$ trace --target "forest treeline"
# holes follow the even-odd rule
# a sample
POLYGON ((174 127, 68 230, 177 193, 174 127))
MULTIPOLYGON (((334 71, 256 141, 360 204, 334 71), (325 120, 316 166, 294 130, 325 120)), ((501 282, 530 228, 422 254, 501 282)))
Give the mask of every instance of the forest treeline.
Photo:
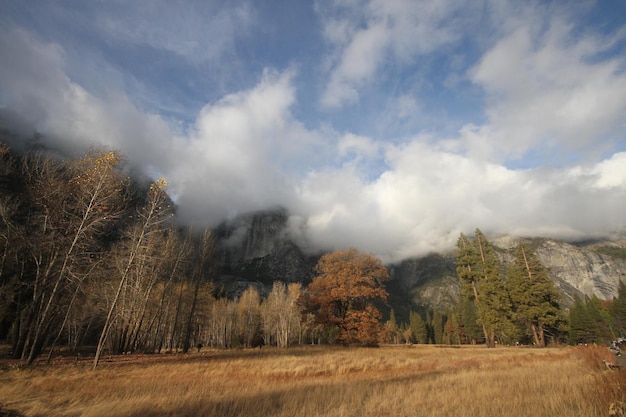
POLYGON ((373 303, 387 298, 382 282, 390 277, 379 260, 351 249, 322 257, 318 266, 319 277, 305 292, 301 284, 276 282, 265 297, 253 285, 236 299, 228 299, 213 285, 219 263, 216 241, 211 231, 177 226, 174 217, 174 208, 167 194, 165 180, 160 179, 146 186, 135 183, 129 176, 120 155, 114 151, 92 151, 78 159, 65 159, 41 152, 14 155, 3 145, 0 152, 0 339, 11 344, 13 356, 30 364, 44 352, 50 357, 58 346, 77 351, 86 346, 95 347, 94 368, 103 353, 183 351, 202 345, 223 348, 266 345, 284 347, 292 344, 336 342, 347 343, 375 343, 379 341, 381 312, 373 303), (350 281, 343 282, 342 294, 330 294, 327 286, 344 265, 351 267, 350 281))
POLYGON ((95 348, 94 368, 103 353, 187 351, 201 345, 222 348, 320 343, 373 344, 382 342, 401 343, 531 343, 544 346, 548 341, 599 342, 613 339, 626 331, 626 288, 622 282, 618 299, 606 302, 593 297, 576 301, 568 316, 561 307, 559 296, 545 269, 527 246, 520 245, 513 264, 505 271, 497 262, 491 245, 478 229, 472 240, 461 234, 457 248, 457 270, 464 294, 453 311, 412 312, 399 324, 387 301, 386 283, 390 278, 386 269, 377 258, 351 249, 325 254, 316 265, 317 276, 307 288, 298 283, 275 282, 267 295, 252 285, 235 299, 226 298, 214 285, 219 265, 217 242, 210 230, 179 226, 175 221, 175 209, 167 194, 167 185, 163 178, 142 186, 131 178, 119 152, 94 150, 75 160, 41 152, 14 154, 4 145, 0 149, 0 340, 10 344, 13 356, 30 364, 44 353, 49 358, 60 347, 76 352, 86 346, 95 348))
POLYGON ((463 344, 483 343, 490 347, 500 344, 520 344, 544 346, 550 343, 588 344, 593 343, 608 345, 611 341, 626 337, 626 283, 620 281, 618 289, 618 296, 611 300, 601 300, 595 295, 574 298, 574 303, 565 310, 560 295, 546 269, 526 242, 519 244, 509 265, 504 265, 498 262, 494 249, 481 230, 476 229, 473 239, 461 234, 457 241, 456 258, 457 274, 461 284, 461 296, 455 308, 445 311, 427 311, 424 317, 411 311, 408 322, 399 323, 393 313, 385 325, 392 342, 463 344))

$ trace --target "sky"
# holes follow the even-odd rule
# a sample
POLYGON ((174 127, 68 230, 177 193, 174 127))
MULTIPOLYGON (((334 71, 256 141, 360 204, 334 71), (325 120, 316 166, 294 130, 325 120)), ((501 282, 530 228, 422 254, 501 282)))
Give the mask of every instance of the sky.
POLYGON ((165 177, 182 222, 212 226, 241 214, 283 206, 289 212, 289 234, 307 250, 333 250, 353 246, 391 262, 453 248, 458 236, 478 228, 487 233, 579 239, 626 233, 626 2, 622 0, 579 1, 335 0, 304 1, 292 0, 88 0, 0 0, 0 122, 8 129, 37 132, 46 145, 77 155, 94 146, 121 150, 131 165, 152 178, 165 177))

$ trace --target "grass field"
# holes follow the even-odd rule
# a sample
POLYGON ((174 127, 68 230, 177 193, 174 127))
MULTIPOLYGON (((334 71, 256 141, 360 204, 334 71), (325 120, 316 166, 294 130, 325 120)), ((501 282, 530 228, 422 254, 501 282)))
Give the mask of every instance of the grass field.
POLYGON ((91 359, 59 359, 49 367, 36 363, 34 367, 21 369, 17 363, 4 360, 0 374, 0 416, 303 416, 443 416, 447 417, 514 416, 607 416, 611 402, 626 400, 626 370, 614 371, 606 369, 601 359, 609 358, 606 348, 511 348, 402 346, 375 348, 329 348, 313 347, 253 350, 207 351, 185 355, 131 355, 115 357, 103 362, 96 371, 90 370, 91 359))

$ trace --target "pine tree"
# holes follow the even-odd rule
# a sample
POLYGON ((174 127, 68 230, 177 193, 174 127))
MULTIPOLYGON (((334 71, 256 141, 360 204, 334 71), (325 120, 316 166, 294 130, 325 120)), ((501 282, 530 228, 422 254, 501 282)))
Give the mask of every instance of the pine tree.
POLYGON ((595 294, 590 297, 586 295, 584 301, 576 296, 575 302, 570 311, 569 319, 570 325, 570 343, 607 343, 616 337, 611 331, 610 324, 610 318, 608 309, 595 294))
POLYGON ((521 325, 524 330, 530 332, 536 345, 542 347, 546 345, 545 331, 549 328, 557 329, 564 321, 564 316, 560 306, 560 295, 549 278, 547 270, 528 246, 521 242, 516 249, 514 261, 510 264, 507 280, 509 292, 514 309, 515 320, 521 325))
POLYGON ((409 318, 410 322, 409 325, 416 343, 422 344, 426 344, 428 341, 428 334, 425 322, 419 314, 419 313, 411 311, 409 318))
POLYGON ((433 343, 438 344, 442 344, 443 342, 444 329, 445 321, 445 317, 438 311, 434 311, 433 318, 431 324, 432 329, 433 343))
POLYGON ((489 348, 495 346, 496 337, 506 342, 510 341, 515 336, 516 330, 511 318, 512 312, 512 306, 505 286, 499 272, 499 265, 492 246, 480 230, 476 228, 474 240, 470 242, 462 233, 457 243, 457 272, 462 284, 462 291, 465 296, 469 294, 476 304, 479 321, 483 328, 486 344, 489 348))
POLYGON ((626 283, 620 281, 618 289, 618 296, 614 299, 610 309, 610 312, 615 332, 616 332, 618 336, 622 337, 626 336, 626 283))
POLYGON ((571 344, 588 343, 595 339, 596 337, 593 321, 589 315, 584 301, 578 296, 578 295, 574 295, 574 303, 570 309, 569 318, 569 339, 571 344))
POLYGON ((444 326, 443 342, 447 344, 461 344, 461 327, 460 322, 458 316, 454 313, 449 315, 444 326))
POLYGON ((610 315, 607 307, 595 294, 590 297, 586 296, 586 307, 587 313, 592 323, 593 328, 592 332, 594 336, 592 342, 597 343, 607 343, 615 338, 615 336, 611 330, 610 325, 610 315))
MULTIPOLYGON (((466 299, 471 300, 476 307, 477 314, 480 303, 480 298, 478 292, 478 283, 481 277, 478 273, 477 266, 480 262, 474 246, 468 237, 461 233, 457 242, 456 261, 456 270, 461 282, 461 293, 466 299)), ((480 323, 483 333, 485 343, 489 345, 489 334, 484 323, 480 323)), ((476 317, 476 325, 480 322, 478 315, 476 317)))
POLYGON ((498 262, 492 246, 482 232, 478 228, 475 233, 474 243, 475 249, 480 258, 477 267, 480 278, 477 285, 479 293, 483 301, 478 305, 479 317, 489 332, 487 345, 493 347, 495 344, 496 337, 505 342, 509 342, 515 337, 516 331, 515 327, 511 320, 512 312, 512 305, 504 283, 500 275, 498 262))
POLYGON ((461 343, 468 344, 484 343, 485 341, 482 327, 478 322, 478 314, 475 303, 470 299, 462 297, 457 306, 457 314, 459 318, 461 343))

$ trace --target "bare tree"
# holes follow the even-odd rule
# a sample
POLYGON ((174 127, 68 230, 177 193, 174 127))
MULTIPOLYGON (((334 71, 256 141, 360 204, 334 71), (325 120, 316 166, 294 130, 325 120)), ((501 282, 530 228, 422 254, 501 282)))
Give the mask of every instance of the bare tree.
POLYGON ((199 290, 203 280, 207 281, 211 279, 215 271, 215 239, 209 228, 206 228, 203 233, 200 239, 196 244, 194 250, 195 257, 191 274, 191 280, 193 287, 193 292, 191 304, 185 327, 185 335, 183 341, 183 353, 187 353, 190 347, 190 343, 192 332, 192 325, 198 299, 199 290))
POLYGON ((266 344, 271 344, 275 343, 278 347, 287 347, 292 340, 300 341, 300 314, 298 306, 298 300, 301 294, 301 288, 300 284, 291 284, 287 287, 283 282, 275 281, 269 295, 262 305, 262 312, 264 339, 266 344))
POLYGON ((254 345, 260 335, 261 319, 261 315, 260 306, 261 302, 258 290, 253 286, 249 286, 242 294, 238 301, 238 329, 239 337, 245 347, 250 347, 254 345))
POLYGON ((146 204, 138 210, 138 221, 133 227, 129 236, 129 245, 127 254, 124 261, 121 265, 119 276, 119 283, 115 294, 110 304, 108 313, 99 339, 93 364, 94 370, 97 366, 110 330, 115 320, 115 312, 123 290, 134 268, 138 265, 140 258, 146 251, 146 246, 149 241, 151 234, 160 232, 160 226, 172 217, 173 212, 169 203, 169 199, 166 193, 166 183, 163 178, 150 185, 148 193, 146 204))
MULTIPOLYGON (((63 303, 63 296, 70 297, 93 269, 88 266, 98 252, 98 239, 123 212, 125 199, 126 179, 120 172, 121 157, 115 152, 92 151, 82 158, 74 161, 60 161, 41 155, 25 158, 24 173, 33 207, 29 220, 29 232, 38 235, 39 239, 30 241, 30 251, 35 268, 29 330, 23 344, 22 357, 28 355, 26 360, 29 365, 39 354, 56 318, 71 308, 71 303, 63 303)), ((63 319, 61 327, 66 323, 63 319)))

